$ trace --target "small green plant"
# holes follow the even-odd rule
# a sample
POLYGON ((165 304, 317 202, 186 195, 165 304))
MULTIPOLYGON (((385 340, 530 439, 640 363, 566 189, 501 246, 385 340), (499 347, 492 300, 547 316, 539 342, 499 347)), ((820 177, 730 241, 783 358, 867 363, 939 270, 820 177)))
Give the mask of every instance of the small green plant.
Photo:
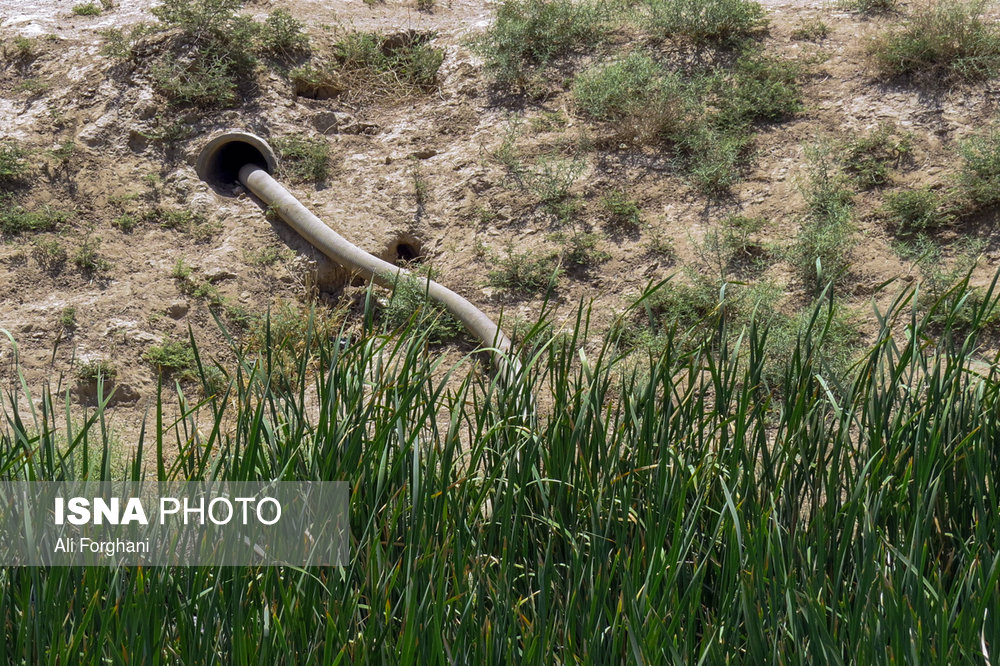
POLYGON ((847 142, 844 158, 844 169, 852 177, 860 188, 869 188, 886 184, 889 179, 890 170, 896 166, 911 153, 911 138, 909 134, 899 134, 893 123, 882 123, 874 131, 847 142))
POLYGON ((94 276, 105 273, 111 269, 112 265, 109 261, 100 254, 99 249, 101 241, 100 237, 88 235, 84 240, 73 256, 73 263, 82 272, 90 276, 94 276))
POLYGON ((907 236, 935 230, 954 222, 954 215, 949 206, 947 197, 927 187, 891 193, 886 196, 884 208, 886 218, 897 234, 907 236))
POLYGON ((830 32, 830 27, 824 22, 817 18, 802 21, 798 27, 792 33, 792 38, 797 40, 818 41, 827 37, 830 32))
POLYGON ((763 31, 767 24, 766 13, 760 4, 751 0, 646 0, 649 8, 648 27, 653 33, 662 36, 681 36, 697 44, 710 44, 722 46, 733 46, 763 31))
POLYGON ((96 16, 102 14, 102 7, 100 4, 93 2, 88 2, 75 5, 72 7, 72 11, 75 15, 84 16, 96 16))
POLYGON ((586 270, 609 260, 612 256, 607 252, 598 248, 598 242, 600 238, 599 234, 576 231, 570 234, 558 233, 553 235, 553 239, 563 244, 562 261, 564 265, 577 269, 586 270))
POLYGON ((804 193, 809 209, 796 240, 791 250, 789 259, 802 279, 818 295, 830 282, 837 283, 847 272, 856 238, 853 220, 853 194, 848 185, 848 179, 833 154, 833 147, 826 145, 819 145, 806 150, 809 161, 809 181, 805 184, 804 193))
POLYGON ((975 135, 962 142, 960 149, 962 163, 958 178, 959 188, 964 197, 969 200, 973 208, 980 208, 994 205, 1000 201, 1000 129, 995 127, 985 132, 975 135))
POLYGON ((583 72, 574 79, 573 92, 577 105, 585 115, 593 119, 612 123, 618 127, 618 134, 622 139, 642 143, 666 139, 681 131, 686 124, 691 104, 691 86, 676 74, 669 73, 648 55, 634 52, 622 59, 608 65, 597 65, 583 72))
POLYGON ((488 285, 500 289, 512 295, 531 296, 554 287, 561 271, 553 254, 537 254, 530 251, 522 253, 515 252, 512 246, 508 246, 503 256, 494 259, 497 268, 488 272, 488 285))
POLYGON ((329 175, 329 146, 326 140, 322 138, 314 138, 299 134, 276 138, 273 143, 281 162, 282 174, 297 182, 324 182, 329 175))
POLYGON ((728 280, 731 273, 754 267, 762 261, 767 254, 767 250, 759 240, 758 235, 765 227, 767 223, 764 218, 755 218, 739 215, 731 215, 722 220, 705 234, 704 238, 697 248, 698 253, 703 262, 713 270, 720 280, 728 280))
POLYGON ((428 181, 419 168, 415 166, 411 171, 411 175, 413 183, 414 197, 417 206, 421 208, 427 204, 430 191, 430 186, 428 181))
POLYGON ((124 233, 130 233, 135 230, 141 221, 141 218, 137 215, 133 213, 123 213, 111 221, 112 226, 118 229, 124 233))
POLYGON ((418 11, 425 12, 429 13, 432 12, 435 6, 435 0, 416 0, 416 4, 418 11))
POLYGON ((10 197, 0 196, 0 234, 7 236, 14 236, 28 232, 55 231, 69 219, 69 213, 45 207, 36 211, 28 211, 21 206, 13 203, 10 197))
POLYGON ((586 162, 581 156, 566 158, 547 155, 539 158, 534 168, 523 175, 524 182, 529 191, 537 197, 545 210, 565 221, 575 210, 575 203, 571 197, 571 189, 586 169, 586 162))
POLYGON ((194 351, 190 343, 186 341, 168 340, 163 340, 162 344, 150 347, 144 355, 144 359, 153 366, 163 376, 173 376, 180 380, 190 380, 196 377, 197 369, 194 351))
POLYGON ((160 225, 163 228, 173 230, 190 235, 197 242, 205 242, 216 236, 222 230, 222 225, 217 221, 208 219, 202 214, 186 210, 170 209, 158 206, 146 211, 143 215, 144 221, 160 225))
POLYGON ((76 308, 72 306, 67 306, 61 311, 57 320, 58 326, 68 333, 74 331, 78 326, 76 319, 76 308))
POLYGON ((575 2, 571 0, 502 0, 495 8, 493 21, 485 33, 474 45, 484 58, 486 69, 499 85, 526 87, 557 57, 568 53, 579 46, 592 45, 601 35, 601 13, 598 5, 589 1, 575 2))
POLYGON ((17 84, 16 89, 19 91, 28 93, 33 96, 43 94, 51 89, 52 85, 51 81, 38 77, 26 77, 17 84))
POLYGON ((189 279, 193 272, 192 268, 185 262, 183 258, 178 258, 173 265, 171 272, 171 277, 179 281, 186 281, 189 279))
POLYGON ((66 262, 68 254, 66 250, 58 239, 52 238, 36 240, 32 251, 32 255, 41 267, 46 270, 52 272, 60 270, 66 262))
POLYGON ((28 152, 12 139, 0 140, 0 185, 10 185, 23 179, 29 172, 27 158, 28 152))
POLYGON ((3 48, 4 55, 14 60, 23 64, 37 57, 39 53, 37 40, 19 35, 10 42, 4 43, 3 48))
POLYGON ((867 46, 867 53, 875 69, 882 75, 888 77, 918 77, 931 84, 950 79, 974 80, 988 78, 1000 72, 1000 27, 983 17, 984 3, 973 0, 935 0, 917 6, 900 27, 890 28, 873 38, 867 46))
POLYGON ((250 265, 264 267, 273 265, 283 259, 284 254, 281 248, 274 246, 267 246, 256 249, 244 251, 244 261, 250 265))
POLYGON ((432 343, 441 343, 456 339, 463 331, 462 324, 443 308, 428 297, 426 290, 426 278, 422 276, 409 276, 400 274, 394 286, 392 294, 382 310, 383 321, 390 330, 397 330, 406 327, 412 320, 420 330, 426 331, 428 341, 432 343))
POLYGON ((260 27, 257 37, 259 51, 285 62, 289 62, 309 54, 310 48, 309 37, 303 32, 304 24, 293 17, 287 10, 279 9, 271 12, 260 27))
POLYGON ((77 378, 83 382, 95 383, 102 379, 105 383, 110 383, 114 382, 118 374, 117 368, 108 360, 98 359, 86 361, 77 366, 77 378))
POLYGON ((896 9, 898 5, 898 0, 842 0, 841 5, 844 9, 858 12, 864 14, 878 14, 890 12, 896 9))
POLYGON ((623 191, 615 190, 601 199, 602 205, 608 213, 612 224, 619 228, 637 228, 641 221, 641 212, 638 204, 623 191))

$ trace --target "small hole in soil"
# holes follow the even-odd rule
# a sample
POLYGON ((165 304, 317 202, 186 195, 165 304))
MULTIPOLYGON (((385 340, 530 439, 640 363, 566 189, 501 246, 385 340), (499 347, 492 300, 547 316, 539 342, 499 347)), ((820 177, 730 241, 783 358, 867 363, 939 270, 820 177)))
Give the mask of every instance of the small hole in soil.
POLYGON ((401 242, 396 245, 395 251, 397 264, 413 262, 421 257, 416 247, 408 243, 401 242))

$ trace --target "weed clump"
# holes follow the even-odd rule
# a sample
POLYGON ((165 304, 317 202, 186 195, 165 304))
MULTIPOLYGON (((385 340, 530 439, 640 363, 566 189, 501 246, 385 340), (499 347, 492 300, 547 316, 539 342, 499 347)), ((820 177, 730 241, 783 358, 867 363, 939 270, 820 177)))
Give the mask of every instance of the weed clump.
POLYGON ((279 156, 282 174, 297 182, 322 182, 326 180, 329 174, 329 145, 323 138, 313 138, 300 134, 295 134, 275 139, 273 145, 279 156))
POLYGON ((191 344, 187 341, 165 340, 161 344, 150 347, 144 355, 144 359, 154 367, 161 376, 174 376, 180 380, 193 379, 196 375, 196 362, 194 350, 191 344))
POLYGON ((907 236, 918 234, 922 232, 935 230, 953 223, 955 216, 948 197, 928 187, 891 193, 886 196, 884 208, 887 219, 898 235, 907 236))
POLYGON ((888 182, 890 170, 897 166, 911 153, 911 138, 909 134, 900 135, 893 123, 882 123, 873 131, 848 142, 845 147, 844 168, 859 187, 866 189, 883 185, 888 182))
POLYGON ((765 10, 760 4, 751 0, 647 0, 649 13, 648 24, 653 33, 663 37, 681 36, 697 44, 709 44, 719 46, 733 46, 763 31, 767 24, 765 10))
POLYGON ((30 169, 27 160, 28 152, 13 140, 1 140, 0 145, 0 185, 10 186, 22 180, 28 173, 30 169))
POLYGON ((962 164, 958 177, 958 183, 961 191, 975 209, 991 206, 1000 202, 1000 130, 994 128, 986 132, 973 136, 962 142, 960 149, 962 164))
POLYGON ((983 2, 959 0, 936 0, 917 6, 899 27, 889 29, 874 38, 867 46, 868 55, 875 69, 882 75, 888 77, 918 77, 930 83, 948 79, 973 80, 988 78, 1000 71, 1000 28, 994 23, 983 18, 983 2))
POLYGON ((433 344, 446 342, 458 338, 464 330, 460 322, 441 306, 436 303, 427 294, 425 277, 400 274, 397 279, 392 293, 382 310, 383 321, 390 330, 405 329, 411 322, 420 330, 426 331, 427 341, 433 344))
POLYGON ((502 0, 494 12, 494 19, 486 33, 474 44, 485 60, 485 67, 498 84, 527 88, 538 76, 540 71, 557 57, 568 53, 579 46, 594 43, 601 35, 602 15, 598 5, 587 1, 577 2, 570 0, 502 0))
POLYGON ((148 70, 158 90, 174 105, 207 109, 232 107, 252 89, 258 65, 258 56, 266 56, 287 63, 308 53, 309 43, 300 23, 284 10, 276 10, 261 23, 239 13, 244 0, 167 0, 151 11, 158 20, 156 25, 138 24, 126 32, 115 29, 104 32, 105 43, 102 54, 139 64, 153 42, 142 41, 152 33, 166 35, 152 50, 148 70))
POLYGON ((804 282, 817 294, 823 290, 828 283, 836 283, 846 274, 855 241, 855 227, 853 221, 853 194, 841 167, 833 157, 829 146, 819 146, 809 150, 810 168, 809 179, 804 188, 804 193, 808 206, 808 211, 797 238, 791 249, 789 259, 804 282))
POLYGON ((530 251, 522 253, 515 252, 512 246, 508 246, 503 256, 495 258, 496 268, 488 272, 488 284, 492 287, 500 289, 509 294, 521 296, 532 296, 554 287, 561 271, 556 258, 551 254, 538 254, 530 251))

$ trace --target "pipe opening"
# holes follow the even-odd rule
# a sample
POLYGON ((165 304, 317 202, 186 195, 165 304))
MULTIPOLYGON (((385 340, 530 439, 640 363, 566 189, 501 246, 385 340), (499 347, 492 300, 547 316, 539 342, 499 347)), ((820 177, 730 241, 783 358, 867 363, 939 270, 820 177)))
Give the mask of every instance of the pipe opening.
POLYGON ((225 196, 234 196, 236 187, 239 183, 239 171, 245 164, 255 164, 269 173, 274 173, 276 161, 273 151, 264 140, 252 134, 241 132, 227 132, 210 141, 200 152, 196 168, 198 175, 218 193, 225 196))
POLYGON ((403 234, 389 243, 384 253, 381 258, 395 265, 400 266, 413 263, 418 263, 424 258, 422 248, 419 240, 408 234, 403 234))

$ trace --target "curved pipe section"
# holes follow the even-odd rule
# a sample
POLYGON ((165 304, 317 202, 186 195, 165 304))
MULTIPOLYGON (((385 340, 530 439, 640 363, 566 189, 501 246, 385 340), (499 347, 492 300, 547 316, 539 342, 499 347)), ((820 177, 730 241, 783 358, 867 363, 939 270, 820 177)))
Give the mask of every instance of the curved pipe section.
MULTIPOLYGON (((198 156, 196 169, 200 177, 221 195, 234 196, 236 185, 241 184, 272 209, 302 237, 330 259, 345 268, 391 289, 400 277, 413 275, 410 271, 373 256, 348 241, 329 227, 307 209, 270 175, 276 168, 276 159, 269 145, 259 136, 242 132, 225 132, 208 142, 198 156)), ((463 297, 429 278, 418 276, 418 280, 425 281, 427 295, 443 306, 464 325, 467 330, 489 348, 497 365, 515 373, 520 370, 520 363, 512 353, 512 342, 488 316, 463 297)))
MULTIPOLYGON (((257 164, 245 164, 239 171, 239 180, 245 187, 273 210, 304 238, 333 261, 377 283, 392 288, 400 276, 412 276, 410 271, 373 256, 348 241, 330 228, 307 209, 292 195, 257 164)), ((441 304, 453 315, 474 335, 486 345, 508 355, 512 349, 510 340, 489 317, 463 297, 433 280, 426 278, 426 289, 429 296, 441 304)))

